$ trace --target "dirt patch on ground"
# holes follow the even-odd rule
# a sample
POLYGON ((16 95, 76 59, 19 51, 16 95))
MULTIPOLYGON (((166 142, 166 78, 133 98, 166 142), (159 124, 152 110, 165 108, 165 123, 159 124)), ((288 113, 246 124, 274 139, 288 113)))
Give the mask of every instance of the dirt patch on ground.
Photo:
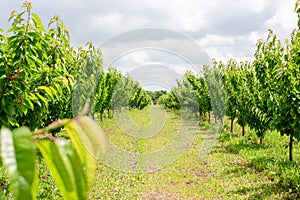
MULTIPOLYGON (((145 193, 143 193, 140 199, 143 200, 183 200, 183 198, 174 193, 163 191, 165 192, 152 191, 151 192, 145 193)), ((186 200, 196 200, 196 198, 184 198, 186 200)))
POLYGON ((180 200, 180 198, 175 194, 174 194, 168 192, 164 192, 153 191, 146 193, 142 194, 141 199, 142 200, 180 200))

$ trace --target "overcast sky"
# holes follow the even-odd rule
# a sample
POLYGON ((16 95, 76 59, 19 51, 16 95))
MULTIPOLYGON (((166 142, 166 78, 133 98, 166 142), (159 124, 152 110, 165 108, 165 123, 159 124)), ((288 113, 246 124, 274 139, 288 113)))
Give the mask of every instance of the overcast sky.
MULTIPOLYGON (((289 38, 289 34, 297 25, 297 17, 294 11, 294 7, 295 1, 291 0, 175 0, 170 0, 166 1, 158 0, 111 0, 107 1, 93 0, 54 0, 50 1, 38 0, 32 0, 33 6, 33 11, 39 15, 46 26, 51 16, 58 15, 63 20, 71 35, 71 43, 75 46, 84 45, 87 41, 91 41, 97 46, 106 40, 124 32, 142 28, 147 28, 152 27, 172 30, 184 35, 192 39, 204 49, 210 57, 219 60, 227 60, 232 57, 241 60, 252 60, 257 39, 266 37, 267 29, 273 29, 280 39, 289 38)), ((115 64, 124 65, 133 63, 138 64, 143 63, 149 65, 150 60, 157 57, 151 57, 149 51, 136 51, 127 54, 115 61, 115 64)), ((7 21, 12 10, 21 11, 21 6, 23 1, 16 1, 12 0, 8 1, 0 0, 0 27, 6 29, 10 26, 7 21)), ((164 61, 159 60, 158 64, 165 63, 169 61, 171 57, 166 56, 164 61)), ((180 47, 180 42, 176 44, 180 47)))

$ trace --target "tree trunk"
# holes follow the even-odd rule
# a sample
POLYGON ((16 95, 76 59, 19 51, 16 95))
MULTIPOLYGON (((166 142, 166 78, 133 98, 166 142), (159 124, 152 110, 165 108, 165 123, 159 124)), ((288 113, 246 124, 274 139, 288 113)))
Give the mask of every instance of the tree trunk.
POLYGON ((293 133, 290 134, 289 147, 289 160, 292 161, 293 161, 293 151, 292 153, 293 147, 293 133))
POLYGON ((107 113, 109 119, 110 117, 110 109, 107 109, 107 113))
POLYGON ((100 121, 103 122, 103 112, 100 112, 100 121))
POLYGON ((232 117, 231 120, 230 132, 233 133, 233 125, 234 119, 232 117))
POLYGON ((208 115, 209 118, 208 119, 210 125, 211 119, 211 115, 209 110, 208 115))
POLYGON ((260 143, 262 146, 263 142, 263 137, 260 137, 260 143))
MULTIPOLYGON (((202 110, 199 106, 198 108, 199 120, 199 121, 203 121, 203 115, 202 110)), ((204 114, 205 114, 205 113, 204 112, 204 114)))
POLYGON ((245 136, 245 126, 243 124, 242 129, 242 136, 245 136))

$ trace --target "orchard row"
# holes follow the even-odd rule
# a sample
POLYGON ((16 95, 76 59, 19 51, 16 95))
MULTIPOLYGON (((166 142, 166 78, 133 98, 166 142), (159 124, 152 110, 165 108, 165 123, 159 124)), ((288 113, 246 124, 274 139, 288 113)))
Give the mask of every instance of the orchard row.
POLYGON ((89 42, 84 47, 74 48, 70 45, 70 36, 68 31, 61 20, 56 16, 51 19, 47 28, 44 27, 38 15, 32 12, 32 7, 31 3, 27 2, 23 5, 24 11, 17 13, 13 10, 9 19, 11 23, 11 28, 6 31, 0 29, 0 122, 0 126, 14 127, 27 126, 32 130, 46 125, 58 119, 74 117, 87 100, 91 103, 90 112, 94 117, 97 113, 102 117, 104 111, 118 108, 126 103, 131 107, 142 109, 151 102, 150 98, 137 82, 113 68, 106 70, 102 70, 102 53, 89 42), (116 92, 115 97, 112 99, 113 91, 117 90, 115 86, 120 90, 125 91, 125 93, 116 92))
MULTIPOLYGON (((242 62, 238 63, 234 58, 225 63, 214 60, 212 66, 204 66, 204 74, 195 75, 191 72, 187 72, 182 80, 178 82, 178 86, 173 88, 171 92, 161 97, 158 101, 168 109, 180 109, 185 106, 192 108, 196 108, 201 117, 213 110, 214 117, 222 121, 225 114, 231 119, 231 133, 233 130, 233 123, 235 119, 242 128, 242 135, 244 135, 245 125, 254 130, 262 143, 267 130, 277 130, 283 135, 289 136, 289 160, 293 159, 292 149, 295 140, 300 141, 300 33, 298 28, 291 33, 291 38, 282 44, 275 34, 270 30, 266 40, 259 40, 256 47, 255 58, 253 62, 242 62), (195 98, 188 98, 193 93, 195 98), (180 100, 184 97, 184 101, 180 100)), ((299 1, 296 5, 296 10, 299 16, 300 12, 299 1)))

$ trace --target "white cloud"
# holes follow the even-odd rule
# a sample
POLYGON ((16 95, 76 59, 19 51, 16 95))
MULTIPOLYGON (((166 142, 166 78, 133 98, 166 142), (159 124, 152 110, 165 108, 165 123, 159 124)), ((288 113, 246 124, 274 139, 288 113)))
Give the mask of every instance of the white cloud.
POLYGON ((119 27, 123 27, 124 16, 119 13, 113 12, 112 13, 104 14, 105 15, 92 16, 91 22, 91 26, 92 26, 100 30, 106 29, 115 30, 117 30, 121 28, 119 27))
POLYGON ((220 50, 220 48, 216 47, 208 47, 204 49, 206 50, 206 51, 210 57, 218 60, 224 61, 224 62, 230 59, 230 58, 234 58, 234 57, 231 53, 227 51, 228 52, 220 50))
POLYGON ((91 24, 92 28, 94 28, 100 31, 104 30, 108 30, 112 32, 117 32, 115 33, 126 31, 133 29, 135 29, 138 27, 145 27, 148 23, 146 19, 144 18, 137 18, 133 17, 125 16, 123 14, 116 12, 111 12, 106 14, 96 15, 91 17, 91 24))
POLYGON ((293 1, 288 1, 284 0, 286 1, 280 1, 277 8, 275 15, 267 21, 266 26, 274 30, 274 32, 279 34, 282 38, 280 39, 288 38, 293 29, 297 28, 297 17, 295 13, 293 12, 294 10, 295 2, 293 1))
POLYGON ((208 34, 203 38, 202 38, 197 42, 202 46, 216 46, 233 45, 234 43, 234 38, 232 37, 222 36, 220 35, 208 34))
POLYGON ((259 39, 260 39, 264 38, 265 34, 262 34, 257 31, 254 31, 250 33, 248 37, 247 35, 247 38, 243 37, 239 38, 244 40, 247 39, 250 43, 255 45, 259 39))
POLYGON ((256 12, 261 12, 268 6, 270 6, 270 4, 275 4, 276 2, 277 1, 267 0, 251 0, 253 1, 249 1, 250 7, 252 9, 256 12))
POLYGON ((242 61, 245 60, 249 61, 253 61, 254 57, 253 56, 255 52, 256 48, 256 44, 258 39, 265 39, 267 36, 267 32, 262 32, 254 31, 246 35, 235 37, 230 37, 214 35, 207 35, 197 42, 204 48, 211 58, 213 58, 227 62, 229 59, 234 58, 238 61, 242 61))
POLYGON ((144 64, 149 62, 149 53, 148 55, 147 51, 134 51, 122 56, 115 61, 119 65, 130 67, 130 66, 134 67, 144 65, 144 64))

